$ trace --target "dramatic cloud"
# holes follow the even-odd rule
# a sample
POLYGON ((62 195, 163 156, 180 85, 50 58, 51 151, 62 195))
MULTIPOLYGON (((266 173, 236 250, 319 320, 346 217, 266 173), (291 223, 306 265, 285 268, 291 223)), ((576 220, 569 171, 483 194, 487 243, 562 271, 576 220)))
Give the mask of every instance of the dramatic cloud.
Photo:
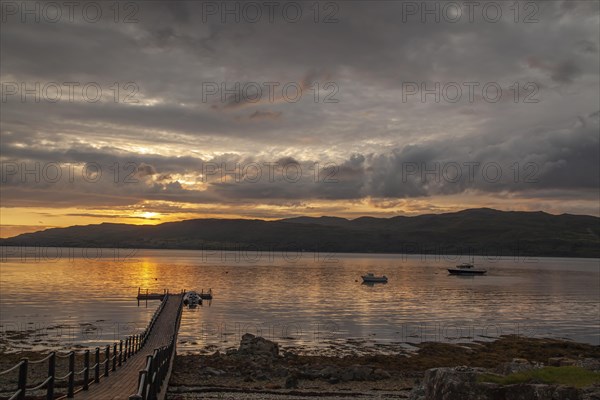
POLYGON ((599 2, 584 1, 520 2, 517 10, 507 2, 483 2, 471 11, 464 2, 408 2, 366 1, 315 3, 277 2, 273 11, 260 3, 167 1, 122 3, 119 15, 102 2, 93 3, 103 11, 98 22, 78 4, 72 21, 64 8, 60 20, 40 2, 38 15, 23 13, 21 2, 3 2, 0 49, 2 94, 0 160, 2 164, 2 225, 52 226, 70 223, 76 218, 151 222, 208 215, 274 218, 291 215, 390 215, 445 211, 478 206, 598 214, 600 78, 599 2), (43 224, 27 213, 50 212, 43 224))

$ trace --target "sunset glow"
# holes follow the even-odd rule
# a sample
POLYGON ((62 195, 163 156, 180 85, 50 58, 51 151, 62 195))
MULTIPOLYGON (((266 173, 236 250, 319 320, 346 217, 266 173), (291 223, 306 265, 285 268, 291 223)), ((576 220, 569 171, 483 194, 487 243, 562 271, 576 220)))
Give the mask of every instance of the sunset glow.
POLYGON ((339 0, 307 1, 155 0, 99 1, 0 0, 0 397, 4 399, 169 400, 419 399, 590 398, 600 395, 600 302, 600 0, 339 0))
POLYGON ((53 34, 53 47, 29 51, 35 46, 25 24, 3 23, 2 79, 5 96, 1 124, 1 237, 52 227, 100 223, 151 224, 197 218, 257 218, 271 220, 295 216, 384 217, 448 212, 483 207, 510 210, 599 215, 598 198, 599 61, 597 11, 592 2, 544 3, 538 11, 548 24, 560 20, 561 31, 544 31, 545 24, 485 23, 471 25, 442 23, 424 26, 418 19, 399 22, 391 16, 403 16, 401 5, 370 6, 357 1, 340 8, 340 23, 318 24, 308 20, 294 24, 265 22, 227 25, 228 35, 216 35, 223 23, 217 19, 198 24, 201 4, 180 3, 142 7, 137 24, 71 24, 58 33, 50 23, 37 24, 35 38, 53 34), (87 77, 78 84, 100 88, 103 96, 92 102, 79 91, 60 101, 47 101, 48 83, 56 81, 66 97, 65 83, 75 76, 87 77), (40 83, 39 98, 21 102, 21 82, 34 88, 40 83), (106 51, 88 52, 83 36, 97 42, 106 51), (381 21, 365 36, 359 20, 381 21), (465 54, 487 62, 464 64, 465 54), (498 89, 503 93, 498 102, 488 99, 498 89), (298 58, 280 57, 291 47, 298 58), (494 34, 481 35, 477 29, 494 29, 494 34), (557 46, 539 46, 541 37, 557 46), (165 73, 165 61, 177 71, 165 73), (189 45, 203 43, 212 40, 207 48, 189 45), (460 102, 449 98, 461 94, 460 102), (113 71, 108 80, 103 71, 113 71))

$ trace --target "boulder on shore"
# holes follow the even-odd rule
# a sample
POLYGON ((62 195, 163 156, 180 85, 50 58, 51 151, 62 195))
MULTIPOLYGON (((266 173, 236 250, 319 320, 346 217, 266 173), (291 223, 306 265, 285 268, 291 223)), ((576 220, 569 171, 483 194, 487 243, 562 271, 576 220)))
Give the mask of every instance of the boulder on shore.
POLYGON ((279 354, 279 348, 278 344, 272 341, 247 333, 242 336, 241 342, 236 354, 239 355, 247 355, 251 356, 258 355, 266 355, 272 357, 277 357, 279 354))
POLYGON ((410 400, 489 400, 579 400, 583 399, 582 392, 576 388, 558 385, 528 383, 507 385, 479 382, 478 375, 490 372, 482 368, 463 367, 437 368, 427 370, 421 385, 413 389, 410 400))

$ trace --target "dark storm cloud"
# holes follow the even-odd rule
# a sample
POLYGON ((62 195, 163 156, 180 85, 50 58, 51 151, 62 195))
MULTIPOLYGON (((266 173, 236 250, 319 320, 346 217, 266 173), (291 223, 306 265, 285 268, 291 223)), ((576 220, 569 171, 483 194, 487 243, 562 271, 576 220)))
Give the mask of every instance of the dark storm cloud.
POLYGON ((2 185, 3 204, 91 206, 127 205, 149 200, 200 203, 231 201, 262 203, 312 199, 411 198, 450 195, 472 190, 494 194, 502 193, 579 198, 578 190, 590 190, 598 185, 599 35, 597 2, 536 2, 538 22, 532 23, 515 22, 507 6, 500 23, 487 22, 477 13, 474 21, 422 23, 417 15, 404 22, 403 2, 339 2, 338 23, 314 23, 309 10, 301 21, 291 24, 276 13, 274 23, 221 23, 218 16, 204 19, 202 2, 139 2, 138 23, 114 23, 107 14, 100 22, 23 23, 12 18, 1 25, 1 83, 97 82, 106 96, 99 102, 73 101, 22 101, 19 94, 3 98, 0 149, 3 162, 97 163, 105 167, 135 163, 137 183, 115 185, 108 173, 94 186, 83 182, 31 185, 12 178, 2 185), (259 164, 281 161, 285 157, 300 165, 305 174, 296 182, 236 182, 217 180, 202 182, 203 165, 224 163, 259 164), (420 94, 403 103, 403 85, 407 82, 429 85, 452 82, 498 82, 503 89, 502 101, 487 103, 479 90, 473 102, 420 101, 420 94), (500 164, 504 176, 497 183, 481 179, 450 181, 441 172, 465 163, 500 164), (206 83, 228 88, 258 84, 264 88, 264 82, 280 83, 272 100, 265 91, 255 103, 256 92, 206 96, 206 83), (280 89, 289 81, 298 84, 304 93, 298 102, 285 101, 280 89), (539 103, 523 104, 523 84, 535 82, 539 103), (130 82, 136 84, 135 103, 124 101, 123 85, 130 82), (315 181, 314 166, 318 162, 323 172, 332 182, 315 181), (110 88, 116 81, 121 92, 116 103, 110 88), (519 162, 519 182, 515 182, 510 167, 519 162), (439 179, 420 170, 440 167, 439 179), (517 81, 521 91, 516 103, 511 88, 517 81), (537 182, 522 182, 523 174, 533 174, 537 182), (324 103, 327 94, 339 101, 324 103), (336 84, 332 89, 322 87, 329 82, 336 84))
POLYGON ((563 61, 556 64, 552 65, 545 64, 539 60, 535 58, 530 58, 528 63, 530 67, 542 70, 548 72, 552 80, 561 83, 572 83, 574 79, 580 75, 581 71, 578 66, 574 64, 572 60, 563 61))
MULTIPOLYGON (((156 200, 202 204, 216 202, 272 200, 277 201, 326 199, 330 200, 372 198, 413 198, 462 193, 467 190, 492 193, 497 192, 534 193, 566 190, 593 191, 600 183, 598 179, 598 118, 596 113, 579 119, 569 126, 553 130, 540 129, 535 132, 527 132, 520 141, 499 142, 480 147, 469 153, 459 150, 468 148, 467 138, 453 143, 433 142, 428 145, 408 145, 383 154, 353 154, 341 163, 321 163, 317 160, 298 160, 292 157, 270 160, 226 154, 209 160, 151 155, 123 154, 116 159, 114 149, 107 148, 100 151, 70 151, 62 157, 63 162, 86 162, 99 165, 104 172, 101 179, 80 176, 80 166, 75 167, 71 183, 66 175, 60 182, 49 182, 43 176, 37 183, 33 174, 23 176, 20 172, 21 166, 5 162, 2 175, 4 206, 37 205, 49 200, 56 206, 132 205, 144 200, 156 200), (202 188, 184 187, 178 178, 204 184, 202 188), (114 172, 115 159, 120 171, 120 176, 114 172)), ((23 150, 17 159, 51 162, 48 154, 23 150)), ((32 161, 27 164, 27 170, 34 170, 32 161)))

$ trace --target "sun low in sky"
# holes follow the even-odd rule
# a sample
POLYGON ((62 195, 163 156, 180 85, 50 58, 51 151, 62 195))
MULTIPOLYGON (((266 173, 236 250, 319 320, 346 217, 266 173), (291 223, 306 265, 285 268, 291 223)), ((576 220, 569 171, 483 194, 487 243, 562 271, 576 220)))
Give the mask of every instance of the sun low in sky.
POLYGON ((469 9, 462 3, 428 2, 430 9, 422 10, 423 2, 358 1, 321 3, 281 2, 272 10, 238 6, 223 12, 221 2, 176 2, 136 2, 118 15, 107 6, 96 20, 79 9, 57 16, 44 9, 25 14, 19 4, 3 12, 1 25, 0 212, 2 237, 53 227, 99 223, 152 224, 194 218, 259 218, 268 220, 298 216, 383 217, 446 212, 478 207, 598 215, 600 102, 599 3, 586 1, 498 2, 469 9))

